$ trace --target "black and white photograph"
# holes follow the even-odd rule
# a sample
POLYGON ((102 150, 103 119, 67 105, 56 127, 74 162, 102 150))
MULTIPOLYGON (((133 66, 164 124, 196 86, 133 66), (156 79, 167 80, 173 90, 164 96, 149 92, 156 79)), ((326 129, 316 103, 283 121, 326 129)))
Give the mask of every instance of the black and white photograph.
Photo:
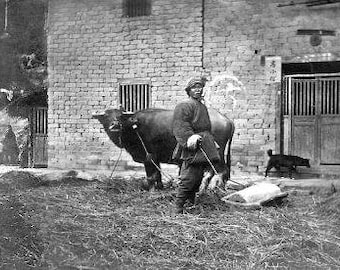
POLYGON ((301 270, 340 270, 340 0, 0 0, 0 270, 301 270))

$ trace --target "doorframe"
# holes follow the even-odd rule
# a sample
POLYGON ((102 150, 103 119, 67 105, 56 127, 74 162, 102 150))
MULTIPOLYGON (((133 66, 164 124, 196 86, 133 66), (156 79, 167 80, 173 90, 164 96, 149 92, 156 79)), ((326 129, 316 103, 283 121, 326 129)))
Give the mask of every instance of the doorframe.
MULTIPOLYGON (((293 130, 293 113, 292 90, 292 78, 314 78, 318 81, 324 77, 340 77, 340 73, 317 73, 315 74, 298 74, 284 75, 282 76, 281 99, 281 128, 280 145, 281 147, 280 152, 283 154, 293 154, 293 145, 292 145, 294 133, 293 130)), ((321 127, 317 126, 314 135, 316 137, 315 144, 316 142, 315 160, 316 166, 323 166, 321 163, 321 139, 320 128, 321 127)), ((319 111, 321 107, 320 102, 320 98, 316 98, 315 105, 316 109, 315 118, 318 125, 320 125, 321 112, 319 111)), ((324 165, 327 166, 338 166, 336 165, 324 165)))

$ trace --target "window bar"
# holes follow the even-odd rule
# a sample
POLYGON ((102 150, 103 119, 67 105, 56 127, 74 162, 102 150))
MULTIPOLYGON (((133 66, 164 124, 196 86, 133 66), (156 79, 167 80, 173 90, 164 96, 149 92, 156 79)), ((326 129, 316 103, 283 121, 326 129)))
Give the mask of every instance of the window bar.
POLYGON ((300 89, 301 93, 301 115, 305 115, 305 81, 302 80, 301 83, 300 88, 301 86, 301 91, 300 89))
POLYGON ((138 101, 139 105, 139 110, 144 109, 143 102, 143 96, 144 98, 143 91, 143 87, 145 86, 141 85, 140 84, 139 95, 139 100, 138 98, 139 102, 138 101))
POLYGON ((331 112, 330 96, 330 92, 329 83, 327 80, 324 81, 326 93, 326 100, 325 104, 326 110, 326 114, 330 114, 331 112))
POLYGON ((140 85, 137 85, 137 90, 135 94, 135 107, 136 109, 134 110, 139 111, 140 109, 139 97, 140 95, 140 85))
POLYGON ((41 133, 44 134, 45 134, 45 114, 43 109, 39 110, 41 111, 42 119, 42 126, 41 133))
POLYGON ((334 80, 330 80, 331 97, 331 114, 335 114, 335 91, 334 82, 335 82, 334 80))
POLYGON ((127 87, 125 84, 123 87, 123 94, 124 98, 123 100, 123 104, 125 111, 129 108, 126 107, 128 106, 127 99, 128 101, 127 91, 127 87))
POLYGON ((287 82, 288 78, 284 78, 283 83, 283 113, 284 115, 288 115, 288 84, 287 82))
POLYGON ((49 110, 45 109, 45 133, 47 136, 48 132, 48 111, 49 110))
POLYGON ((149 106, 150 100, 149 89, 149 85, 146 85, 147 97, 147 101, 145 105, 145 108, 148 108, 149 106))
POLYGON ((119 86, 121 87, 121 99, 122 97, 121 102, 122 107, 123 105, 124 110, 126 110, 126 101, 125 90, 125 86, 123 85, 119 86))
POLYGON ((130 106, 130 110, 132 113, 134 109, 133 106, 133 102, 134 104, 133 99, 133 95, 134 85, 129 85, 129 99, 130 103, 129 108, 130 106))
POLYGON ((336 84, 336 80, 333 80, 332 83, 333 87, 332 85, 333 93, 333 114, 336 114, 337 108, 337 99, 336 84))
POLYGON ((294 99, 295 102, 294 107, 294 115, 298 115, 298 101, 299 103, 298 96, 298 83, 296 82, 294 82, 294 94, 295 92, 294 99))
POLYGON ((39 134, 40 124, 40 116, 39 111, 40 110, 36 109, 35 108, 36 112, 35 111, 37 119, 36 124, 36 134, 39 134))
POLYGON ((142 102, 143 100, 144 95, 142 89, 143 91, 143 84, 140 89, 139 102, 140 109, 143 109, 144 107, 142 102))
POLYGON ((302 100, 301 102, 302 98, 301 83, 299 80, 298 85, 298 115, 302 115, 301 114, 302 109, 301 111, 302 100))
POLYGON ((145 96, 145 98, 143 103, 143 107, 146 108, 147 108, 148 101, 148 97, 147 86, 145 85, 144 84, 143 89, 145 96))
POLYGON ((323 81, 324 93, 324 98, 325 98, 324 102, 325 114, 328 114, 329 113, 328 98, 328 92, 327 85, 326 81, 323 81))
POLYGON ((324 92, 322 86, 322 81, 319 81, 319 89, 321 96, 320 100, 321 104, 321 114, 325 113, 324 112, 324 92))
POLYGON ((42 133, 45 134, 47 134, 45 132, 46 126, 46 122, 45 124, 46 119, 45 110, 43 109, 41 110, 42 114, 43 118, 42 116, 43 120, 42 118, 43 122, 43 126, 42 133))
POLYGON ((34 108, 34 114, 33 112, 34 116, 34 133, 36 134, 38 131, 38 117, 36 108, 34 108))
POLYGON ((38 109, 40 118, 39 135, 40 134, 44 133, 43 132, 44 123, 43 114, 41 109, 38 109))
POLYGON ((126 112, 128 109, 128 90, 126 85, 124 85, 123 89, 124 97, 124 101, 123 99, 124 104, 124 108, 126 112))
POLYGON ((40 109, 37 109, 38 119, 38 128, 37 133, 40 134, 41 134, 41 130, 42 122, 41 112, 40 109))
POLYGON ((134 98, 136 87, 136 85, 132 85, 130 86, 131 90, 131 93, 130 91, 131 97, 131 111, 135 111, 135 105, 134 107, 135 101, 134 103, 134 98))
POLYGON ((306 115, 310 115, 310 90, 311 82, 308 82, 307 80, 306 85, 306 98, 305 109, 306 115))
POLYGON ((312 115, 315 115, 316 113, 316 95, 317 83, 318 83, 317 81, 313 81, 312 88, 312 115))
POLYGON ((340 81, 339 80, 335 80, 335 86, 334 84, 335 92, 335 107, 336 109, 335 114, 339 114, 339 105, 340 107, 339 100, 339 85, 340 81))
POLYGON ((122 99, 123 101, 122 96, 122 91, 123 93, 122 88, 122 87, 120 84, 119 89, 119 94, 118 92, 119 96, 119 102, 122 107, 123 105, 122 99))
POLYGON ((291 78, 287 78, 286 84, 286 88, 287 102, 286 106, 287 110, 287 115, 291 114, 292 113, 291 110, 291 95, 292 97, 291 88, 291 78))
POLYGON ((307 99, 306 101, 307 95, 307 86, 308 82, 306 81, 302 81, 302 94, 303 98, 302 103, 302 113, 303 115, 307 115, 306 111, 307 107, 307 99))
POLYGON ((130 85, 127 86, 128 103, 128 111, 132 111, 132 107, 131 104, 132 106, 131 94, 132 90, 132 86, 130 85))
POLYGON ((134 111, 138 111, 140 106, 139 103, 138 97, 139 95, 139 86, 138 84, 133 87, 135 87, 134 94, 134 111))
POLYGON ((325 85, 324 86, 324 81, 320 81, 322 94, 322 112, 320 113, 325 114, 327 114, 326 101, 326 92, 324 87, 325 85))
POLYGON ((292 97, 292 103, 291 103, 293 107, 293 109, 292 114, 295 115, 296 115, 296 95, 297 93, 296 88, 296 84, 294 80, 292 80, 291 85, 292 85, 291 89, 292 97))
POLYGON ((33 108, 33 118, 34 124, 33 131, 35 135, 37 132, 37 125, 38 127, 37 120, 38 120, 36 110, 37 109, 33 108))
POLYGON ((124 104, 124 108, 126 112, 128 109, 128 90, 126 85, 125 84, 123 88, 124 92, 123 90, 124 96, 124 101, 123 99, 124 104))

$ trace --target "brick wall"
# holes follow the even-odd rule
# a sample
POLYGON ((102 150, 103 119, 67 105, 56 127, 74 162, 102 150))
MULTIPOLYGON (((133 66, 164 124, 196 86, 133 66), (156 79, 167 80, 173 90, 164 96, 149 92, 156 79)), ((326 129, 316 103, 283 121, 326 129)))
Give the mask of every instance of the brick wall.
MULTIPOLYGON (((310 8, 303 6, 280 8, 276 6, 282 1, 224 0, 205 0, 205 5, 202 11, 202 1, 191 0, 177 1, 154 0, 152 6, 152 15, 147 17, 127 18, 122 17, 121 1, 107 0, 50 0, 48 32, 49 94, 49 167, 96 169, 100 170, 111 169, 120 151, 112 144, 96 120, 91 119, 91 112, 118 105, 117 94, 119 81, 148 79, 152 86, 152 106, 156 107, 173 108, 177 102, 186 96, 182 88, 189 76, 197 72, 202 72, 210 75, 206 96, 209 103, 235 121, 236 129, 233 146, 233 163, 240 162, 252 171, 262 170, 266 157, 265 150, 272 148, 278 150, 278 137, 277 112, 280 83, 268 77, 268 56, 280 56, 283 61, 289 61, 296 57, 315 54, 340 52, 338 37, 324 37, 323 43, 317 47, 312 47, 309 43, 309 36, 296 36, 296 29, 308 28, 339 30, 340 20, 337 14, 339 8, 324 7, 310 8), (267 63, 261 66, 261 56, 267 56, 267 63)), ((125 152, 122 160, 130 160, 125 152)), ((280 66, 274 68, 279 72, 280 66)))
MULTIPOLYGON (((152 87, 152 106, 172 108, 185 94, 182 87, 190 75, 201 69, 201 46, 202 42, 201 5, 196 1, 153 1, 152 15, 148 17, 126 18, 122 16, 121 1, 75 0, 50 0, 48 36, 49 90, 49 166, 65 168, 107 169, 111 168, 119 154, 119 150, 109 140, 97 120, 91 119, 92 112, 118 106, 117 94, 119 82, 129 80, 149 79, 152 87)), ((128 155, 124 154, 123 159, 128 160, 128 155)))
POLYGON ((204 67, 211 72, 213 78, 220 78, 211 90, 214 97, 214 105, 235 120, 236 128, 232 150, 233 154, 232 159, 233 163, 240 162, 251 171, 262 171, 267 158, 266 150, 271 148, 279 152, 279 136, 278 115, 280 82, 271 81, 268 77, 268 65, 269 56, 278 56, 282 58, 282 62, 296 61, 298 57, 313 57, 319 55, 319 59, 314 60, 328 61, 328 54, 340 55, 339 31, 340 27, 340 4, 318 7, 307 7, 303 5, 278 8, 278 3, 283 5, 284 1, 263 0, 259 1, 245 0, 207 0, 205 6, 204 67), (324 36, 321 45, 316 47, 311 46, 309 40, 311 36, 299 36, 295 34, 298 29, 326 29, 338 31, 336 36, 324 36), (261 57, 267 57, 267 64, 261 66, 261 57))

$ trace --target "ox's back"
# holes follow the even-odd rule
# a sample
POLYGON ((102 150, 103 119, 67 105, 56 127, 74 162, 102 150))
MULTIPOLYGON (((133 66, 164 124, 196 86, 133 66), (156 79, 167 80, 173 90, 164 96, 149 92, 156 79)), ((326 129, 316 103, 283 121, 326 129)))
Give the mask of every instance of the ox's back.
MULTIPOLYGON (((159 156, 160 162, 169 163, 171 159, 172 152, 176 144, 176 141, 172 132, 172 124, 174 112, 173 110, 159 109, 145 109, 135 113, 133 117, 139 125, 139 131, 144 139, 147 143, 150 149, 150 152, 155 153, 159 156)), ((208 110, 212 126, 212 133, 216 141, 220 147, 220 153, 221 157, 224 157, 224 153, 227 142, 231 140, 234 132, 234 125, 232 121, 214 109, 208 108, 208 110)))
POLYGON ((152 153, 154 158, 159 162, 164 163, 170 163, 174 162, 171 159, 173 150, 176 144, 176 141, 172 133, 172 127, 173 111, 169 110, 161 109, 147 109, 136 112, 132 118, 137 124, 138 128, 137 130, 141 137, 147 148, 148 152, 152 153))

